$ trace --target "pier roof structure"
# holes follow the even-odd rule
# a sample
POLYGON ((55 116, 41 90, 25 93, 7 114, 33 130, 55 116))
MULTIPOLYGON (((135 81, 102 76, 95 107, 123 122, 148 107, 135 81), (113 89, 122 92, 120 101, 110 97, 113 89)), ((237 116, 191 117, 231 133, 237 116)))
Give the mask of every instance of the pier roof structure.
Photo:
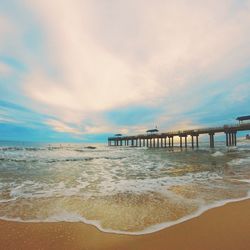
POLYGON ((237 117, 236 120, 241 121, 250 120, 250 115, 246 116, 237 117))
POLYGON ((160 131, 157 129, 150 129, 145 132, 150 133, 156 133, 160 131))

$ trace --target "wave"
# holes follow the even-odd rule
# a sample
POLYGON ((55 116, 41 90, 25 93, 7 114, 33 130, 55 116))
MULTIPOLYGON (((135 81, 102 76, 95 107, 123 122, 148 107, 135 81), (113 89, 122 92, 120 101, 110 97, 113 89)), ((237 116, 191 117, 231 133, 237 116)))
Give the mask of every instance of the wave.
POLYGON ((248 158, 239 158, 231 160, 228 164, 229 165, 235 166, 239 166, 245 164, 249 164, 250 162, 250 157, 246 157, 248 158))
POLYGON ((3 151, 37 151, 46 150, 46 148, 36 147, 0 147, 0 150, 3 151))
POLYGON ((224 156, 224 153, 220 152, 221 151, 217 151, 211 155, 214 157, 224 156))
MULTIPOLYGON (((73 149, 74 151, 74 148, 62 146, 53 146, 37 147, 27 147, 15 146, 13 147, 0 147, 0 151, 44 151, 49 150, 47 151, 60 150, 71 150, 73 149)), ((78 150, 81 151, 81 149, 78 150)), ((77 151, 76 149, 75 151, 77 151)), ((87 151, 86 149, 85 151, 87 151)))
POLYGON ((124 157, 107 157, 103 156, 105 157, 79 157, 71 158, 73 157, 68 158, 52 159, 46 159, 42 158, 38 159, 30 158, 22 159, 24 158, 16 158, 2 157, 1 156, 0 161, 13 162, 34 162, 43 162, 47 163, 64 162, 77 162, 86 161, 90 161, 98 159, 116 160, 120 160, 126 158, 124 157))
POLYGON ((48 163, 63 162, 67 162, 84 161, 90 161, 96 159, 96 158, 91 157, 87 157, 85 158, 73 158, 57 159, 26 159, 10 158, 0 158, 0 161, 19 162, 43 162, 48 163))
POLYGON ((213 204, 202 206, 195 212, 189 215, 183 217, 174 221, 170 221, 157 224, 147 227, 140 231, 129 232, 129 231, 114 230, 109 228, 103 228, 100 221, 96 220, 90 220, 76 213, 70 213, 66 212, 52 215, 47 218, 43 220, 39 219, 26 219, 26 220, 19 218, 21 217, 12 218, 5 216, 0 217, 1 220, 28 223, 26 222, 37 223, 60 222, 82 222, 86 224, 94 226, 101 231, 107 233, 119 234, 130 235, 143 235, 153 233, 170 227, 184 222, 200 216, 205 212, 214 208, 220 207, 225 205, 229 203, 237 202, 250 199, 250 192, 246 195, 248 196, 235 199, 228 199, 216 202, 213 203, 213 204))

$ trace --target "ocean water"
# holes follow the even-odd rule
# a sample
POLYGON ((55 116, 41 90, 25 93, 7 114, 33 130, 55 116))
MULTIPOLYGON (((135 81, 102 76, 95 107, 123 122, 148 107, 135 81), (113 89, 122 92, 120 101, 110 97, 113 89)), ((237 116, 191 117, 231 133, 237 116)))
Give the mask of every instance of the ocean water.
POLYGON ((124 147, 109 147, 100 144, 96 145, 96 149, 89 149, 83 144, 50 144, 12 143, 4 142, 0 143, 0 219, 19 221, 45 222, 52 221, 79 221, 94 225, 102 231, 107 232, 130 234, 141 234, 153 232, 196 216, 210 208, 218 206, 231 201, 245 199, 250 197, 250 141, 241 139, 236 147, 227 149, 224 142, 216 142, 216 148, 212 150, 205 143, 201 143, 199 149, 155 149, 124 147))

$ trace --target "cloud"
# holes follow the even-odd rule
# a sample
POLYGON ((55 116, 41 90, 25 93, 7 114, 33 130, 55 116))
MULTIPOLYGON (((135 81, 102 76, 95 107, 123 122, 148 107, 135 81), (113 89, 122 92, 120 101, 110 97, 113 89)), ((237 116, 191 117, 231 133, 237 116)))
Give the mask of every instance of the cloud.
POLYGON ((3 3, 0 3, 0 51, 0 55, 5 54, 19 54, 18 50, 15 49, 22 47, 18 42, 20 41, 19 38, 21 36, 22 32, 23 29, 21 28, 19 23, 15 22, 12 17, 7 15, 8 14, 3 12, 5 11, 1 8, 3 3))
POLYGON ((17 121, 9 118, 0 117, 0 123, 17 123, 17 121))
POLYGON ((8 117, 8 115, 6 111, 0 109, 0 123, 17 123, 17 121, 13 119, 8 117))
POLYGON ((77 126, 63 122, 58 120, 52 119, 47 119, 49 120, 45 120, 45 124, 51 126, 54 131, 62 133, 68 133, 74 135, 78 135, 78 136, 82 135, 91 134, 100 134, 110 130, 111 128, 110 126, 106 126, 102 124, 99 125, 101 126, 91 125, 85 125, 77 126))
POLYGON ((1 45, 0 48, 4 48, 3 47, 5 40, 4 38, 11 32, 9 31, 13 32, 15 28, 14 27, 9 19, 10 18, 8 18, 4 15, 0 13, 0 38, 1 36, 0 45, 1 45))
POLYGON ((50 126, 56 131, 62 133, 68 133, 78 135, 84 134, 81 131, 76 128, 74 128, 60 121, 56 120, 55 120, 49 119, 51 120, 47 120, 45 123, 50 126))
POLYGON ((12 71, 12 68, 8 65, 4 63, 3 64, 0 60, 0 76, 2 76, 0 77, 5 76, 5 77, 11 75, 12 71))
MULTIPOLYGON (((248 10, 249 6, 244 6, 235 11, 231 11, 236 1, 223 1, 219 4, 215 1, 204 2, 200 4, 196 1, 192 1, 188 4, 182 1, 158 1, 154 2, 130 1, 110 1, 104 4, 97 1, 38 1, 30 6, 37 12, 43 25, 47 39, 48 55, 51 63, 57 64, 61 75, 58 84, 62 91, 68 91, 69 95, 77 96, 78 90, 85 101, 86 109, 106 109, 114 106, 132 101, 139 102, 148 98, 152 92, 158 97, 163 93, 151 89, 157 87, 166 94, 168 88, 173 89, 173 83, 186 84, 194 77, 210 73, 218 67, 225 72, 224 67, 237 64, 233 62, 236 51, 237 62, 242 64, 247 57, 244 51, 250 52, 246 44, 249 40, 248 29, 249 19, 248 10), (241 51, 237 50, 239 46, 244 44, 241 51), (225 62, 225 56, 232 60, 225 62)), ((217 70, 212 75, 223 73, 217 70)), ((42 87, 37 84, 37 91, 42 87)))
POLYGON ((249 99, 249 92, 250 82, 246 82, 237 84, 236 85, 233 90, 230 94, 227 101, 228 101, 229 104, 239 103, 243 103, 247 100, 249 99))
MULTIPOLYGON (((218 2, 214 0, 206 1, 189 0, 191 1, 169 0, 146 1, 138 0, 82 1, 40 0, 34 1, 24 0, 23 11, 31 12, 30 18, 37 27, 43 42, 42 47, 37 50, 25 48, 25 60, 28 65, 27 73, 22 78, 22 91, 28 101, 36 111, 56 117, 44 122, 59 132, 66 132, 74 134, 109 132, 118 129, 129 132, 133 130, 142 131, 153 122, 170 128, 169 120, 178 127, 177 121, 182 125, 188 118, 184 116, 199 107, 207 105, 212 98, 221 92, 228 93, 236 83, 227 81, 249 66, 250 48, 250 35, 249 31, 250 17, 250 1, 223 0, 218 2), (163 107, 151 123, 147 120, 145 126, 133 124, 122 123, 122 117, 116 124, 105 114, 113 113, 120 117, 120 110, 138 106, 148 107, 148 111, 163 107), (178 120, 175 114, 183 118, 183 121, 178 120)), ((241 95, 241 88, 236 97, 241 95)), ((197 118, 194 124, 199 123, 197 118)))

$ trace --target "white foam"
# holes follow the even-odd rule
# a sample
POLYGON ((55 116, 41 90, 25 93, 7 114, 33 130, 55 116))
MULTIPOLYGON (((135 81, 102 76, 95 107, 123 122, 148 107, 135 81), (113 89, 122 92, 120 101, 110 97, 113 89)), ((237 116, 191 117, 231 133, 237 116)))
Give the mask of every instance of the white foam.
POLYGON ((244 164, 250 163, 250 157, 246 157, 248 158, 240 158, 231 160, 228 164, 229 165, 236 165, 236 166, 244 164))
POLYGON ((240 179, 242 180, 237 180, 241 182, 250 183, 250 179, 240 179))
POLYGON ((8 221, 23 222, 31 222, 35 223, 48 222, 82 222, 86 224, 94 226, 101 231, 107 233, 121 234, 130 235, 141 235, 153 233, 164 229, 181 223, 192 219, 201 215, 205 212, 211 209, 218 207, 223 206, 229 203, 242 201, 245 200, 250 199, 250 192, 247 193, 249 194, 245 197, 234 199, 230 199, 224 200, 208 205, 199 208, 196 212, 184 217, 174 221, 165 222, 153 225, 146 228, 140 231, 132 232, 116 230, 104 228, 101 225, 100 221, 94 220, 89 220, 78 214, 74 213, 63 212, 59 214, 52 215, 47 218, 42 220, 36 219, 30 219, 24 220, 19 217, 14 218, 10 218, 6 216, 0 217, 0 219, 8 221))
POLYGON ((114 180, 108 178, 100 183, 99 186, 100 190, 100 194, 105 195, 112 195, 118 193, 123 193, 130 192, 139 194, 153 191, 159 192, 162 190, 166 190, 166 188, 176 185, 183 185, 193 183, 194 179, 203 181, 204 180, 214 180, 223 179, 216 173, 212 173, 208 171, 193 173, 189 173, 183 176, 171 177, 173 176, 167 176, 159 178, 132 179, 128 180, 118 180, 114 181, 114 180))
POLYGON ((14 201, 18 198, 16 196, 15 198, 7 199, 0 199, 0 203, 7 203, 13 201, 14 201))
POLYGON ((221 151, 217 151, 211 155, 214 157, 224 156, 224 153, 220 152, 221 151))

